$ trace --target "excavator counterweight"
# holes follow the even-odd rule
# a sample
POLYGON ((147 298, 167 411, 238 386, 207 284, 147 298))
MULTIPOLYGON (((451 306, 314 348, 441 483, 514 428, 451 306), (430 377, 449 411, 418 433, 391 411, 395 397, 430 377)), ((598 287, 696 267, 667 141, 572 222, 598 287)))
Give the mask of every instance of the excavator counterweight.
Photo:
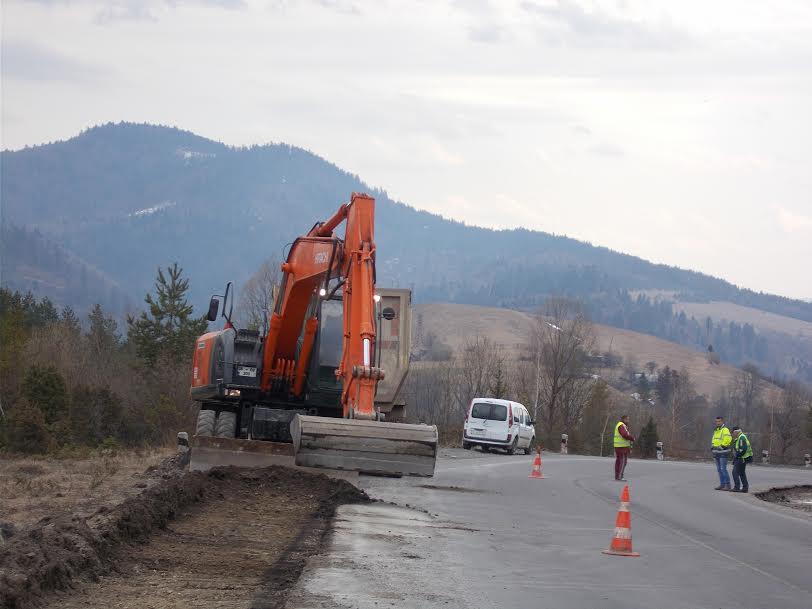
MULTIPOLYGON (((224 328, 198 338, 194 354, 191 396, 201 404, 196 436, 192 440, 192 469, 202 469, 221 464, 251 464, 286 462, 292 454, 298 466, 391 475, 433 476, 437 447, 437 427, 401 423, 404 405, 400 393, 408 368, 410 297, 408 290, 375 288, 374 198, 354 192, 349 203, 342 205, 328 221, 317 224, 305 235, 295 240, 282 267, 282 278, 265 333, 235 328, 227 311, 230 283, 225 292, 223 307, 224 328), (343 240, 334 233, 342 223, 346 226, 343 240)), ((214 296, 209 308, 209 321, 215 321, 220 304, 214 296)))

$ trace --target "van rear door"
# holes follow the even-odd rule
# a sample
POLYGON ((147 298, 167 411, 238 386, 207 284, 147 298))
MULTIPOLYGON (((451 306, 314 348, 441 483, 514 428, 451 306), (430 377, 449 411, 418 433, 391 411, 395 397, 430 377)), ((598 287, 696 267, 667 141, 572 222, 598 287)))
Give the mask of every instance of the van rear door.
POLYGON ((506 405, 486 402, 473 402, 471 409, 471 413, 469 417, 468 434, 470 438, 506 442, 508 424, 507 423, 508 409, 506 405))

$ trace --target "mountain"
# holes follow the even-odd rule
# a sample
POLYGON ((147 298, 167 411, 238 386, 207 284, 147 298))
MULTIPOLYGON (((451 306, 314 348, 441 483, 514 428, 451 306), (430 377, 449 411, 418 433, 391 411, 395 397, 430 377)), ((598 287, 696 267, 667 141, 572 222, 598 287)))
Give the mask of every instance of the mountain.
POLYGON ((30 292, 37 298, 48 297, 54 302, 71 306, 77 314, 89 312, 95 302, 105 302, 110 309, 121 311, 134 309, 134 302, 130 295, 113 280, 88 263, 42 235, 39 231, 14 226, 3 222, 0 226, 0 267, 3 287, 25 293, 30 292))
MULTIPOLYGON (((529 310, 538 307, 549 294, 565 294, 584 299, 598 321, 645 332, 701 347, 713 334, 704 337, 692 326, 678 326, 677 310, 644 294, 661 290, 684 302, 723 301, 812 322, 812 303, 745 290, 708 275, 651 262, 565 237, 529 230, 494 230, 470 226, 406 206, 307 150, 281 144, 234 148, 177 129, 143 124, 120 123, 91 128, 70 140, 1 153, 3 222, 37 233, 121 288, 131 300, 140 303, 152 284, 157 268, 178 261, 190 279, 192 301, 202 308, 210 293, 221 290, 226 280, 243 281, 269 256, 282 257, 288 244, 318 220, 327 218, 354 191, 366 191, 376 197, 379 283, 412 287, 416 302, 455 302, 529 310)), ((757 358, 754 340, 745 348, 729 350, 732 355, 757 358)))

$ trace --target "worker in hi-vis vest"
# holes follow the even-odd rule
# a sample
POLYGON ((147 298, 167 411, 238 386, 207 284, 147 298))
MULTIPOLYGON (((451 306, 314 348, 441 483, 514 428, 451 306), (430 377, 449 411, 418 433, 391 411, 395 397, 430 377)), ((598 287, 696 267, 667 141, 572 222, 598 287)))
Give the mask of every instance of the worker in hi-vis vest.
POLYGON ((753 461, 753 453, 751 444, 748 438, 741 430, 739 426, 734 426, 732 430, 733 448, 733 463, 732 474, 734 487, 731 492, 740 492, 747 493, 749 489, 749 485, 746 475, 746 465, 753 461))
POLYGON ((727 461, 729 456, 732 437, 729 429, 725 426, 723 417, 717 416, 715 420, 716 427, 712 436, 711 450, 715 459, 720 482, 719 486, 715 487, 715 490, 730 490, 730 479, 727 470, 727 461))
POLYGON ((626 466, 632 443, 635 439, 628 430, 629 416, 624 414, 616 425, 614 432, 614 445, 616 457, 615 466, 615 480, 625 481, 624 475, 626 466))

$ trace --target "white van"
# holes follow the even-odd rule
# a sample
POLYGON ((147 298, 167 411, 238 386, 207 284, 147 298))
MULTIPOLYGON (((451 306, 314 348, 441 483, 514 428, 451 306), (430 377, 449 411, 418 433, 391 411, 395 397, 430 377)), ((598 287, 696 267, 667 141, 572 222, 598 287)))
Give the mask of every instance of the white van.
POLYGON ((482 451, 486 452, 492 448, 501 448, 509 454, 513 454, 518 448, 529 454, 535 445, 535 429, 527 409, 520 403, 507 400, 491 398, 473 398, 465 418, 463 434, 463 448, 468 450, 475 446, 480 446, 482 451))

